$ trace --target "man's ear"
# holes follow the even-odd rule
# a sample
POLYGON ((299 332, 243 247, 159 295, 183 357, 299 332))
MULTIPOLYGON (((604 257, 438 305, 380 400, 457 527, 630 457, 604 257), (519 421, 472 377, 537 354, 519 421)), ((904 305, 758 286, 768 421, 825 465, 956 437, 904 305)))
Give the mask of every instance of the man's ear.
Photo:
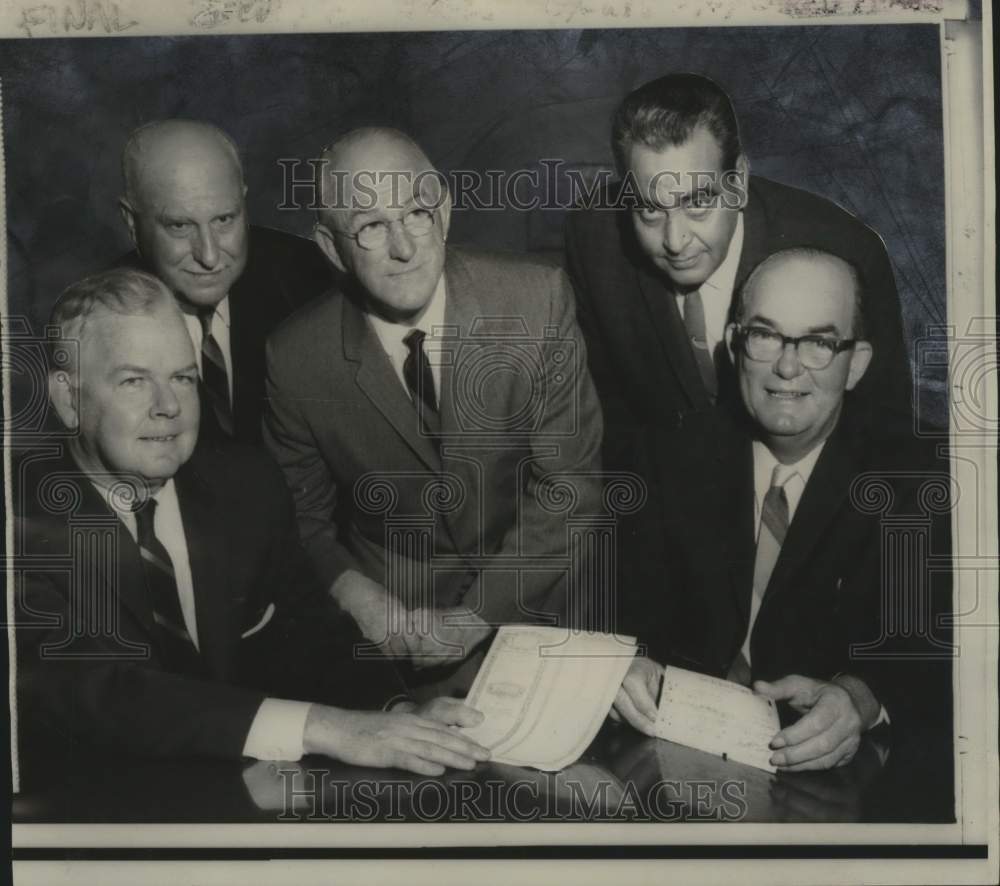
POLYGON ((726 352, 731 363, 735 366, 736 362, 735 346, 734 341, 736 326, 734 323, 729 323, 725 330, 725 334, 726 352))
POLYGON ((136 225, 136 211, 127 198, 123 196, 119 198, 119 210, 123 220, 128 229, 131 241, 134 247, 138 249, 138 245, 136 225))
POLYGON ((313 238, 323 253, 340 272, 346 273, 347 269, 339 253, 336 243, 336 239, 332 229, 323 222, 317 221, 313 229, 313 238))
POLYGON ((872 345, 867 341, 861 341, 856 342, 852 351, 848 375, 845 387, 846 390, 852 390, 862 378, 867 370, 873 355, 872 345))
POLYGON ((67 429, 74 430, 80 426, 78 387, 69 372, 60 369, 50 371, 48 377, 48 390, 50 400, 59 418, 67 429))

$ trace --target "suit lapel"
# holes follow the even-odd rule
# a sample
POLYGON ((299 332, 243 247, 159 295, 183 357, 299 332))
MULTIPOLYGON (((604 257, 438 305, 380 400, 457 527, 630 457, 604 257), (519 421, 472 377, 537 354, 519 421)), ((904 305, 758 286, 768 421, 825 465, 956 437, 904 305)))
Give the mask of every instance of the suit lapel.
POLYGON ((644 263, 636 268, 639 288, 651 322, 660 340, 662 349, 687 398, 690 408, 702 409, 709 407, 709 400, 677 308, 674 295, 659 277, 653 274, 644 263))
POLYGON ((175 484, 188 552, 194 593, 197 629, 200 653, 209 673, 218 678, 225 678, 232 668, 239 624, 230 617, 231 598, 227 566, 234 555, 227 529, 227 515, 221 511, 205 476, 199 471, 197 455, 175 475, 175 484))
POLYGON ((105 579, 115 591, 124 610, 137 621, 147 638, 151 635, 153 627, 153 617, 151 601, 147 592, 145 578, 138 546, 123 522, 108 504, 104 497, 86 477, 68 452, 61 459, 60 469, 75 480, 81 494, 80 505, 74 510, 74 517, 100 518, 101 522, 108 521, 106 525, 115 525, 117 543, 115 555, 108 563, 109 574, 105 573, 105 579))
POLYGON ((742 434, 730 438, 735 445, 729 447, 719 446, 721 456, 717 467, 724 479, 723 494, 718 506, 731 512, 732 518, 728 525, 726 561, 729 565, 730 590, 743 626, 748 623, 751 604, 753 576, 756 548, 754 511, 753 454, 750 440, 742 434))
POLYGON ((790 579, 797 574, 838 514, 847 498, 850 486, 859 469, 855 456, 841 433, 835 433, 828 441, 807 483, 768 584, 764 599, 765 603, 794 586, 790 579))
POLYGON ((343 340, 345 359, 357 364, 356 382, 359 388, 420 460, 433 471, 441 471, 441 460, 433 442, 419 431, 417 414, 377 337, 354 300, 346 296, 342 299, 343 323, 343 340))
POLYGON ((230 349, 232 368, 233 414, 238 437, 247 432, 252 434, 255 429, 246 429, 242 427, 246 417, 257 417, 256 410, 244 408, 245 404, 260 400, 263 396, 263 388, 256 382, 264 377, 264 341, 265 337, 264 318, 259 310, 254 310, 246 272, 234 284, 229 296, 230 334, 230 349))
MULTIPOLYGON (((483 480, 477 472, 473 477, 468 476, 468 461, 464 459, 455 460, 448 457, 448 439, 461 438, 462 430, 453 395, 457 385, 454 374, 464 346, 468 347, 474 340, 476 321, 486 315, 477 294, 478 287, 457 250, 452 249, 447 252, 445 275, 447 299, 445 309, 445 328, 441 330, 443 342, 443 354, 446 358, 441 361, 441 394, 440 401, 442 440, 442 453, 439 469, 462 477, 466 483, 479 483, 483 480)), ((444 514, 444 522, 456 550, 468 550, 470 545, 459 543, 464 525, 466 539, 472 534, 475 540, 473 547, 481 541, 482 532, 477 510, 460 508, 444 514)), ((482 502, 482 493, 474 486, 468 487, 475 490, 473 501, 482 502)))

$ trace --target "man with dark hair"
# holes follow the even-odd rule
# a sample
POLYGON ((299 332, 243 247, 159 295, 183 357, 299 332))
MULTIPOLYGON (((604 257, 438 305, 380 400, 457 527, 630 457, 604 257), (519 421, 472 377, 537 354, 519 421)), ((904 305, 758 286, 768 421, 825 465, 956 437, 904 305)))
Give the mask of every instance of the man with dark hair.
POLYGON ((870 338, 874 346, 874 362, 855 394, 859 402, 909 412, 911 388, 898 296, 884 245, 877 234, 838 206, 813 194, 750 175, 733 107, 726 93, 713 81, 693 73, 670 74, 642 86, 626 97, 614 118, 612 142, 623 179, 606 197, 619 208, 572 211, 568 216, 566 240, 569 271, 576 291, 578 311, 605 417, 605 466, 629 468, 647 474, 643 455, 650 431, 681 427, 688 413, 708 408, 714 402, 735 403, 732 370, 724 355, 723 332, 730 317, 732 297, 755 265, 774 250, 796 246, 813 246, 846 258, 858 267, 864 284, 870 338))
POLYGON ((850 762, 864 732, 888 721, 905 733, 928 729, 946 733, 950 719, 950 649, 945 614, 950 611, 950 581, 934 562, 946 563, 950 547, 948 466, 912 437, 910 426, 872 420, 850 400, 874 362, 874 344, 865 338, 861 309, 868 304, 857 270, 841 258, 813 248, 791 248, 768 257, 750 274, 725 337, 744 415, 718 408, 697 413, 680 431, 659 434, 657 475, 663 491, 658 544, 668 565, 655 595, 640 587, 623 599, 623 631, 636 633, 650 655, 635 661, 615 705, 641 731, 653 733, 661 662, 730 679, 789 706, 796 715, 771 741, 772 764, 789 770, 827 768, 850 762))
POLYGON ((157 275, 175 294, 193 342, 201 380, 202 431, 254 443, 259 440, 263 405, 264 345, 266 337, 293 310, 331 286, 334 277, 315 244, 290 234, 249 224, 246 208, 247 189, 237 147, 227 134, 211 124, 193 120, 171 119, 146 124, 131 133, 121 158, 125 191, 118 204, 136 249, 119 263, 138 267, 157 275))
POLYGON ((25 455, 17 467, 16 551, 20 718, 23 738, 60 737, 152 756, 200 755, 292 760, 314 752, 359 765, 403 767, 422 774, 440 774, 446 766, 470 768, 486 753, 450 727, 477 723, 482 715, 450 699, 434 699, 419 708, 404 697, 390 663, 377 657, 355 662, 354 649, 362 640, 351 621, 338 612, 307 565, 299 544, 290 497, 278 467, 254 448, 215 439, 199 442, 198 366, 185 323, 170 291, 156 277, 131 269, 114 269, 71 285, 54 307, 51 324, 60 330, 49 376, 50 401, 70 433, 64 451, 47 445, 25 455))

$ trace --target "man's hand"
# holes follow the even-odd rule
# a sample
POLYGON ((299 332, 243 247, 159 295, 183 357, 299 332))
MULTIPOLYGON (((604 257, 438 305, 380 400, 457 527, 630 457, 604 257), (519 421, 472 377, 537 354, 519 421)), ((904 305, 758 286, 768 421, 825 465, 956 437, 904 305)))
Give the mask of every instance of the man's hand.
POLYGON ((421 609, 410 612, 409 630, 405 638, 406 646, 414 667, 418 669, 462 660, 468 657, 474 648, 490 634, 491 628, 485 621, 464 606, 445 609, 421 609))
POLYGON ((663 668, 655 662, 645 657, 636 657, 633 661, 615 700, 613 709, 635 728, 648 736, 655 736, 655 726, 658 715, 658 696, 663 668))
POLYGON ((416 706, 412 712, 418 716, 449 726, 472 727, 479 725, 485 717, 482 712, 465 704, 458 699, 441 696, 416 706))
POLYGON ((861 734, 872 722, 866 722, 851 693, 835 682, 826 682, 799 675, 790 675, 773 682, 756 681, 753 686, 754 691, 773 700, 786 700, 793 709, 803 714, 797 722, 776 734, 768 746, 776 752, 770 758, 771 763, 785 771, 824 769, 845 765, 852 760, 859 747, 861 734))
MULTIPOLYGON (((470 770, 480 761, 488 760, 488 750, 461 735, 443 722, 419 716, 414 713, 353 711, 313 704, 308 712, 302 745, 306 753, 319 753, 352 765, 386 768, 394 767, 429 776, 441 775, 447 767, 470 770)), ((439 715, 468 719, 466 712, 473 710, 456 703, 463 711, 446 710, 444 705, 435 709, 439 715)))
POLYGON ((329 591, 340 607, 354 619, 365 638, 379 645, 383 653, 391 657, 405 657, 410 655, 403 637, 407 626, 408 614, 400 601, 389 593, 381 584, 354 570, 347 570, 338 577, 329 591))

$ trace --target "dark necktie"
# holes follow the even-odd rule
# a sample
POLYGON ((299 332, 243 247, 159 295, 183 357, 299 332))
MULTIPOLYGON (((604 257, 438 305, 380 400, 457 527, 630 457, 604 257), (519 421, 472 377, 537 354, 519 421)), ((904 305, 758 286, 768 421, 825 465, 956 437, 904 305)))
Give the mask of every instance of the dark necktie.
POLYGON ((133 511, 137 525, 137 541, 139 546, 144 574, 153 612, 155 648, 169 671, 181 673, 194 674, 200 672, 200 657, 185 625, 172 561, 168 553, 156 536, 154 528, 154 518, 157 502, 150 497, 133 511))
POLYGON ((229 394, 229 381, 222 350, 212 334, 211 330, 214 308, 200 312, 199 317, 202 328, 202 389, 218 428, 227 436, 232 437, 234 433, 234 423, 229 394))
POLYGON ((684 296, 684 324, 705 389, 714 404, 717 396, 717 380, 713 356, 707 340, 704 308, 700 290, 695 290, 684 296))
POLYGON ((422 330, 414 329, 403 338, 409 352, 403 364, 403 374, 405 382, 424 427, 429 433, 434 434, 440 432, 440 420, 433 376, 429 361, 423 347, 425 334, 422 330))
POLYGON ((750 617, 747 631, 742 648, 731 667, 726 679, 746 685, 750 685, 750 640, 760 606, 787 532, 789 523, 789 509, 784 486, 796 473, 782 470, 783 465, 776 465, 772 475, 771 484, 763 500, 761 512, 761 522, 756 549, 750 617))

